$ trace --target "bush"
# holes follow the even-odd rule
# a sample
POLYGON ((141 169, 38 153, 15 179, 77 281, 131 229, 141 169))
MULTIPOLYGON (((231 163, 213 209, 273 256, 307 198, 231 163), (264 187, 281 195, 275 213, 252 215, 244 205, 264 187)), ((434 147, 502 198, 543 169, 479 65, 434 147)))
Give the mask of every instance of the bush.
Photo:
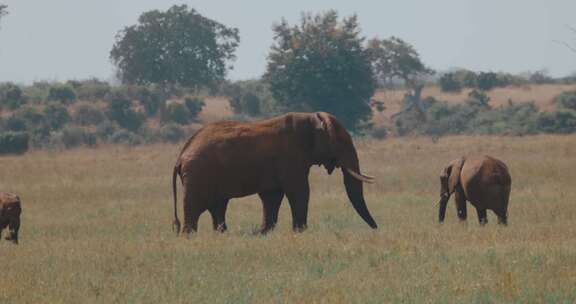
POLYGON ((43 81, 41 82, 34 82, 33 85, 23 87, 23 93, 25 97, 26 95, 27 100, 33 103, 42 103, 47 99, 49 90, 52 85, 48 82, 43 81))
POLYGON ((12 83, 5 83, 0 85, 0 109, 7 109, 14 110, 20 108, 24 104, 26 100, 24 95, 20 87, 12 83))
POLYGON ((466 104, 470 106, 479 108, 480 109, 490 109, 491 107, 489 104, 490 99, 485 93, 485 92, 474 89, 468 95, 468 99, 466 100, 466 104))
POLYGON ((66 123, 70 121, 70 116, 68 112, 66 107, 56 104, 50 104, 45 107, 44 111, 43 111, 46 123, 51 130, 57 130, 63 127, 66 123))
POLYGON ((524 135, 535 134, 538 130, 537 126, 538 110, 536 106, 532 103, 525 103, 515 104, 511 103, 506 107, 500 108, 495 110, 479 112, 472 122, 471 127, 472 132, 478 134, 502 134, 519 136, 524 135))
POLYGON ((168 105, 166 111, 166 120, 170 122, 174 122, 183 125, 187 124, 191 121, 192 117, 191 113, 186 106, 180 103, 174 102, 169 104, 168 105))
POLYGON ((576 91, 567 91, 569 92, 564 92, 555 98, 555 100, 557 107, 566 109, 575 110, 576 110, 576 91))
POLYGON ((117 144, 125 144, 133 146, 134 145, 138 145, 142 143, 143 142, 142 138, 138 135, 134 133, 127 130, 120 130, 111 135, 110 138, 110 142, 117 144))
POLYGON ((185 100, 185 105, 189 111, 190 115, 193 120, 197 118, 197 117, 201 112, 205 105, 205 103, 203 99, 199 97, 187 97, 185 100))
POLYGON ((92 146, 96 144, 96 138, 95 134, 88 132, 84 129, 79 127, 64 127, 60 133, 56 135, 64 146, 64 147, 69 148, 77 147, 81 145, 85 145, 92 146))
POLYGON ((142 125, 144 123, 145 119, 144 115, 135 111, 131 109, 131 101, 124 96, 120 94, 114 94, 111 98, 108 105, 106 114, 110 120, 116 122, 121 127, 134 132, 138 130, 142 125))
POLYGON ((116 126, 115 128, 114 124, 107 120, 105 120, 96 126, 96 135, 100 138, 104 139, 105 140, 109 140, 109 137, 117 131, 116 126))
POLYGON ((56 85, 51 86, 49 90, 47 99, 51 101, 59 101, 65 104, 70 103, 76 100, 76 95, 72 87, 68 85, 58 84, 54 84, 56 85))
POLYGON ((79 81, 69 81, 67 82, 74 90, 78 99, 88 101, 95 101, 104 99, 111 91, 111 87, 107 82, 101 81, 95 78, 79 81))
POLYGON ((385 139, 388 135, 388 131, 385 126, 380 124, 381 125, 377 125, 373 126, 370 133, 371 137, 375 138, 376 139, 385 139))
POLYGON ((8 120, 8 124, 14 126, 19 126, 16 128, 10 128, 13 130, 32 130, 36 128, 47 128, 47 126, 44 115, 38 112, 35 108, 29 107, 23 107, 18 110, 12 114, 12 116, 8 120))
POLYGON ((0 135, 0 154, 18 154, 25 153, 28 149, 29 135, 25 132, 2 132, 0 135))
POLYGON ((159 132, 159 136, 162 141, 164 142, 168 142, 175 143, 180 141, 184 139, 185 137, 185 133, 184 131, 179 125, 175 124, 167 124, 160 128, 159 132))
POLYGON ((545 112, 540 114, 537 121, 538 129, 543 132, 550 133, 557 133, 564 134, 571 133, 576 131, 576 111, 561 109, 554 112, 545 112))
POLYGON ((225 93, 229 98, 229 102, 235 114, 245 114, 251 116, 258 116, 266 112, 268 113, 277 110, 277 104, 270 91, 269 84, 262 80, 249 80, 245 81, 239 81, 229 85, 225 89, 225 93))
POLYGON ((484 91, 488 91, 498 86, 500 86, 500 82, 497 74, 492 72, 480 72, 477 76, 477 88, 484 91))
POLYGON ((105 120, 105 116, 103 112, 99 109, 97 107, 86 104, 83 104, 78 107, 74 116, 74 121, 79 124, 84 126, 95 125, 99 124, 105 120))
POLYGON ((439 83, 440 87, 443 92, 460 92, 462 89, 462 85, 454 73, 446 73, 439 79, 439 83))
POLYGON ((142 87, 139 91, 138 95, 138 99, 143 106, 147 116, 154 116, 158 111, 161 105, 165 102, 162 98, 162 95, 160 91, 156 89, 148 87, 142 87))
POLYGON ((4 121, 3 125, 3 129, 10 131, 16 131, 14 132, 21 131, 26 131, 27 128, 26 123, 23 119, 16 117, 13 115, 4 121))

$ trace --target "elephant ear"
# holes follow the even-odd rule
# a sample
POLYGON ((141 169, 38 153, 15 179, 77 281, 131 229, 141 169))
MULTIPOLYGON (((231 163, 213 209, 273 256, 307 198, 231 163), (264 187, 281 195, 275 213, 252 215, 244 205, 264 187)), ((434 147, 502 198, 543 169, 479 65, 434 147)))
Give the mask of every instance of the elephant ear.
POLYGON ((453 193, 454 192, 456 187, 460 181, 460 175, 462 167, 464 163, 465 158, 460 158, 456 160, 450 163, 450 164, 445 170, 449 171, 448 183, 448 187, 449 193, 453 193))
POLYGON ((314 115, 314 125, 315 129, 314 144, 314 153, 319 157, 322 164, 330 175, 336 166, 334 159, 337 153, 337 149, 336 144, 337 144, 336 131, 333 123, 330 118, 329 114, 322 112, 316 112, 314 115))

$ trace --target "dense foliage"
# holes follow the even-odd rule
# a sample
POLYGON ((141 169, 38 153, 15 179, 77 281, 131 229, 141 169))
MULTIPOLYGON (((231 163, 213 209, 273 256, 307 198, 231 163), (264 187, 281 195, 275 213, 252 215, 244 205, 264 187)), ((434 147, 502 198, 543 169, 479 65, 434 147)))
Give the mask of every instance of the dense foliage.
MULTIPOLYGON (((371 67, 370 54, 363 45, 364 38, 360 36, 356 15, 339 21, 338 15, 334 10, 320 15, 303 14, 300 24, 292 26, 284 20, 273 27, 275 41, 269 53, 266 77, 275 100, 282 106, 288 109, 311 111, 324 111, 334 114, 351 130, 356 130, 371 117, 370 99, 375 91, 374 75, 371 67)), ((257 103, 254 97, 245 97, 242 102, 257 103)))
POLYGON ((118 73, 123 83, 132 84, 143 84, 178 85, 190 87, 212 86, 223 80, 228 68, 227 62, 234 59, 234 54, 239 42, 239 34, 237 29, 227 27, 213 20, 206 18, 193 9, 189 9, 186 5, 174 5, 166 11, 153 10, 143 13, 138 20, 138 24, 126 27, 117 34, 115 43, 109 55, 118 68, 118 73))

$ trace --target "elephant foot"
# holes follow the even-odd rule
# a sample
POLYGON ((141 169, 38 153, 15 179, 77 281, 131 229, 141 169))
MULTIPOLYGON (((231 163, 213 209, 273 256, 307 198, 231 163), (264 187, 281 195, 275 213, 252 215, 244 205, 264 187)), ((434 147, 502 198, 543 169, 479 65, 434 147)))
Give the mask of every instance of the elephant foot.
POLYGON ((214 230, 218 232, 223 233, 227 231, 227 227, 226 223, 221 223, 217 225, 214 230))
POLYGON ((18 239, 17 237, 7 236, 5 239, 5 240, 10 241, 15 244, 18 244, 18 239))
POLYGON ((304 225, 295 225, 293 228, 293 232, 297 233, 301 233, 305 231, 307 229, 307 225, 303 224, 304 225))
POLYGON ((175 232, 177 236, 180 234, 181 225, 179 221, 177 220, 176 219, 173 223, 172 228, 174 232, 175 232))
POLYGON ((263 225, 260 229, 256 231, 256 234, 265 235, 274 230, 275 226, 276 225, 263 225))

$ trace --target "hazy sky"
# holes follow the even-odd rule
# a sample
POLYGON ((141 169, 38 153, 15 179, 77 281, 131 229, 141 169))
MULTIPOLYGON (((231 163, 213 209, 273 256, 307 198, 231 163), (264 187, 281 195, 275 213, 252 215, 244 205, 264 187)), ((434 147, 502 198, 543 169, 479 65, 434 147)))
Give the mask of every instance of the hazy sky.
POLYGON ((109 80, 113 77, 114 69, 109 60, 109 54, 116 33, 125 26, 134 24, 141 13, 153 9, 164 10, 174 4, 188 4, 205 16, 227 25, 239 28, 241 40, 233 70, 228 74, 231 79, 246 79, 260 76, 265 70, 267 53, 272 42, 271 25, 284 17, 292 24, 299 21, 302 11, 317 12, 336 9, 342 17, 357 13, 363 34, 367 37, 387 38, 392 35, 400 37, 415 46, 425 63, 438 71, 455 67, 516 73, 546 69, 552 76, 563 76, 576 72, 576 54, 553 40, 560 40, 576 44, 576 33, 571 32, 566 25, 576 26, 576 0, 430 0, 378 1, 356 0, 352 1, 334 0, 291 0, 287 1, 243 0, 178 1, 154 0, 123 1, 119 0, 0 0, 4 4, 8 5, 9 14, 2 19, 0 26, 0 80, 27 83, 37 80, 63 80, 96 77, 109 80))

